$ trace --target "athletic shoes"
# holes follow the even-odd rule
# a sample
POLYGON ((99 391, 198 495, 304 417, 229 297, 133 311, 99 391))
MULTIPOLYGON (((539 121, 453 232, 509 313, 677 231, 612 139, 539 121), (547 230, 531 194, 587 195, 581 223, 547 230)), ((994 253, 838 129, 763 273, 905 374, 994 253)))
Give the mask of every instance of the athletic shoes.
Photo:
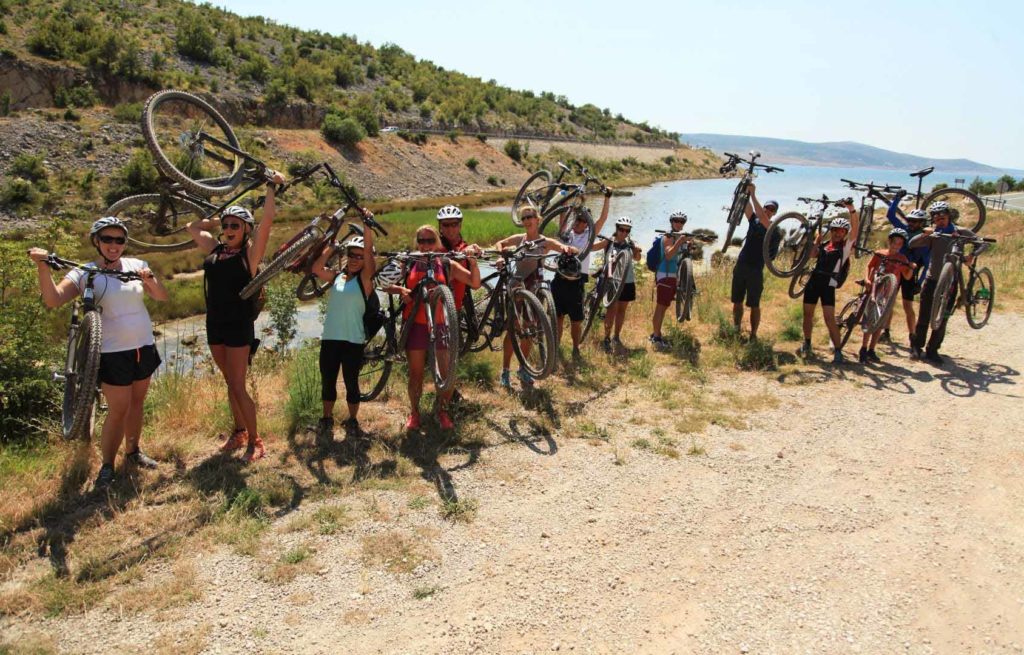
POLYGON ((940 366, 944 365, 944 358, 936 351, 929 351, 924 354, 924 359, 929 362, 935 365, 940 366))
POLYGON ((839 365, 844 363, 844 357, 841 350, 835 350, 832 363, 835 365, 839 365))
POLYGON ((326 440, 333 438, 334 421, 332 417, 323 417, 319 419, 316 430, 318 436, 326 440))
POLYGON ((889 329, 884 329, 879 338, 880 343, 892 343, 891 333, 889 329))
POLYGON ((437 415, 439 425, 442 430, 450 430, 454 428, 454 423, 446 410, 440 410, 437 415))
POLYGON ((881 360, 876 353, 874 349, 872 349, 867 351, 866 355, 868 360, 873 363, 880 363, 881 360))
POLYGON ((508 369, 504 369, 501 373, 500 378, 500 384, 503 388, 511 390, 512 386, 510 376, 510 372, 508 369))
POLYGON ((534 384, 534 379, 526 370, 519 368, 517 374, 524 388, 532 388, 534 384))
POLYGON ((417 430, 421 427, 421 422, 419 414, 415 413, 411 413, 408 418, 405 427, 407 431, 412 431, 417 430))
POLYGON ((113 465, 104 463, 101 467, 94 483, 94 490, 104 490, 109 488, 114 482, 115 478, 113 465))
POLYGON ((611 352, 611 343, 612 343, 610 338, 607 337, 602 340, 601 345, 602 350, 606 352, 611 352))
POLYGON ((799 348, 796 355, 806 358, 812 357, 813 352, 812 345, 808 342, 804 342, 799 348))
POLYGON ((148 456, 141 452, 141 450, 137 450, 126 455, 126 460, 133 465, 140 468, 151 469, 155 469, 158 467, 158 463, 148 456))
POLYGON ((861 348, 859 352, 858 359, 859 364, 867 364, 869 361, 867 352, 868 352, 865 348, 861 348))

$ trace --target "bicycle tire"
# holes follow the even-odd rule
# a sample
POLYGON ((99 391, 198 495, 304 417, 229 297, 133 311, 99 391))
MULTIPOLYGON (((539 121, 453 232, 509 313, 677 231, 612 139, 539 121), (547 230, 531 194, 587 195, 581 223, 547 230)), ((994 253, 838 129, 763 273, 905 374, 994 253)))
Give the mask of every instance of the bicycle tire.
POLYGON ((601 274, 596 281, 593 289, 584 297, 584 319, 581 331, 580 343, 584 343, 594 322, 601 309, 601 299, 603 287, 605 279, 601 274))
POLYGON ((164 90, 156 93, 149 97, 144 106, 142 120, 142 131, 147 145, 154 158, 154 162, 161 173, 181 185, 187 192, 206 197, 210 197, 229 193, 239 185, 243 175, 243 160, 235 154, 229 154, 233 161, 229 174, 216 178, 198 179, 180 170, 160 145, 157 130, 155 117, 159 108, 166 103, 175 101, 190 105, 193 111, 199 110, 205 121, 212 120, 222 131, 226 141, 233 148, 241 150, 238 140, 228 122, 208 103, 195 95, 177 90, 164 90))
POLYGON ((65 371, 65 384, 62 417, 63 437, 68 440, 88 441, 93 431, 97 393, 97 381, 101 355, 102 335, 102 320, 98 310, 84 312, 74 342, 68 344, 68 365, 65 371))
POLYGON ((265 268, 250 280, 239 293, 239 298, 248 299, 271 280, 304 255, 319 238, 318 234, 311 231, 307 231, 290 246, 278 254, 267 264, 265 268))
POLYGON ((885 324, 893 307, 896 295, 900 289, 895 275, 888 273, 877 278, 866 302, 862 323, 863 332, 871 333, 885 324))
POLYGON ((954 213, 952 222, 961 227, 965 227, 978 234, 986 222, 987 210, 985 204, 977 195, 966 189, 950 187, 934 191, 924 197, 920 205, 925 210, 934 202, 942 200, 949 204, 954 213))
POLYGON ((368 335, 368 339, 363 351, 363 356, 359 374, 360 398, 361 402, 368 402, 376 399, 385 389, 390 376, 393 364, 388 355, 396 350, 394 315, 389 315, 378 333, 372 336, 368 335), (364 378, 368 383, 369 391, 364 391, 364 378))
POLYGON ((609 266, 610 272, 606 279, 605 292, 601 299, 602 306, 606 309, 618 300, 621 294, 629 268, 633 264, 631 250, 627 248, 619 251, 614 256, 611 265, 609 266))
POLYGON ((806 287, 813 275, 813 271, 804 266, 797 275, 792 276, 788 291, 788 295, 794 299, 798 299, 802 297, 806 287))
MULTIPOLYGON (((589 255, 596 237, 594 221, 591 212, 584 207, 580 208, 562 206, 558 208, 543 218, 539 230, 540 234, 554 238, 562 241, 562 234, 557 233, 561 220, 561 216, 572 210, 575 214, 568 217, 566 222, 570 229, 578 216, 583 216, 587 224, 590 236, 586 248, 575 256, 582 262, 589 255)), ((549 270, 557 271, 557 265, 549 264, 546 258, 543 265, 549 270)))
POLYGON ((766 266, 770 272, 778 277, 786 278, 798 274, 809 258, 810 247, 813 237, 810 232, 808 218, 796 211, 785 213, 773 219, 766 231, 763 243, 762 252, 766 266), (775 257, 771 257, 771 241, 776 238, 777 232, 782 232, 779 237, 779 249, 775 257))
POLYGON ((520 206, 526 202, 535 205, 539 214, 543 214, 550 198, 544 199, 536 197, 531 197, 531 194, 535 194, 541 189, 550 185, 552 177, 551 173, 545 169, 541 169, 530 176, 527 180, 520 188, 516 195, 511 208, 511 215, 512 221, 517 227, 521 227, 522 223, 518 215, 520 206), (543 180, 542 184, 531 187, 537 180, 543 180), (540 199, 542 202, 535 202, 540 199))
MULTIPOLYGON (((728 226, 722 247, 720 252, 725 253, 731 243, 733 235, 745 215, 745 209, 750 196, 746 191, 737 189, 734 193, 734 197, 727 218, 727 222, 728 226)), ((746 181, 739 183, 745 187, 746 181)))
POLYGON ((538 298, 531 292, 522 288, 516 288, 511 293, 511 308, 519 318, 507 317, 511 324, 509 328, 513 350, 523 370, 536 380, 544 379, 554 370, 555 364, 554 331, 538 298), (531 361, 523 348, 523 342, 528 339, 532 342, 530 349, 539 351, 540 355, 537 361, 531 361))
POLYGON ((153 193, 129 196, 117 201, 106 210, 106 215, 120 218, 128 227, 128 242, 134 246, 150 252, 174 252, 192 248, 196 245, 184 226, 189 222, 206 218, 207 210, 199 205, 188 200, 168 195, 165 200, 170 203, 170 221, 173 227, 162 233, 156 229, 168 220, 166 215, 161 215, 161 209, 169 209, 164 206, 165 196, 153 193), (163 237, 170 239, 182 239, 169 242, 145 241, 130 235, 151 234, 151 238, 163 237))
POLYGON ((460 348, 458 318, 455 309, 454 297, 449 287, 441 285, 430 289, 426 299, 433 310, 433 319, 430 325, 431 338, 429 342, 429 358, 431 362, 431 370, 437 393, 448 391, 454 385, 460 348), (442 319, 438 320, 438 309, 442 314, 442 319), (439 353, 444 353, 439 357, 439 353), (441 363, 446 362, 446 366, 441 363))
MULTIPOLYGON (((333 285, 333 281, 323 281, 311 272, 306 274, 296 288, 296 295, 299 301, 309 301, 320 297, 333 285)), ((347 262, 347 257, 342 254, 344 250, 340 249, 333 253, 324 263, 324 267, 329 270, 339 271, 339 276, 346 270, 347 262)))
POLYGON ((980 329, 986 325, 991 315, 995 300, 996 291, 995 287, 994 276, 986 266, 972 274, 966 291, 965 307, 968 323, 973 329, 980 329), (977 314, 977 307, 980 299, 985 304, 981 314, 977 314), (980 289, 976 288, 976 283, 980 283, 980 289))
POLYGON ((694 293, 694 286, 692 264, 692 260, 685 256, 680 262, 677 273, 677 285, 675 301, 675 311, 677 322, 681 322, 690 320, 694 293))
POLYGON ((953 292, 956 274, 955 266, 952 262, 946 261, 942 267, 934 293, 929 320, 930 326, 933 331, 939 330, 948 317, 946 308, 950 299, 950 293, 953 292))
MULTIPOLYGON (((469 333, 468 328, 462 333, 466 337, 459 340, 465 352, 480 352, 486 349, 494 337, 496 330, 495 323, 498 319, 497 317, 483 315, 486 309, 494 290, 490 283, 482 281, 480 289, 474 291, 469 303, 464 302, 463 313, 468 321, 470 317, 474 322, 475 330, 473 334, 469 333), (472 317, 469 316, 467 304, 472 307, 472 317)), ((498 311, 497 304, 493 310, 498 311)), ((467 289, 467 294, 471 292, 467 289)))
POLYGON ((863 313, 864 301, 867 295, 862 293, 849 300, 844 306, 837 318, 837 324, 840 330, 840 351, 844 348, 857 324, 860 323, 860 319, 863 313))
MULTIPOLYGON (((859 228, 857 238, 855 244, 857 247, 867 249, 870 236, 873 227, 874 205, 874 201, 862 202, 860 214, 859 228)), ((863 257, 865 253, 854 248, 854 257, 857 259, 863 257)))
POLYGON ((557 312, 552 292, 548 288, 542 287, 535 294, 544 310, 549 322, 553 328, 554 344, 556 354, 560 343, 560 335, 556 329, 557 323, 557 312))

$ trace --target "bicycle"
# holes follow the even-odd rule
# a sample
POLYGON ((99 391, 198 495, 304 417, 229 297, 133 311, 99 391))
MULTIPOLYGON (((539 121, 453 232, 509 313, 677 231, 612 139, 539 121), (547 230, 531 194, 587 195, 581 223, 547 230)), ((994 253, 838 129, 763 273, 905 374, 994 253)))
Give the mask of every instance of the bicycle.
MULTIPOLYGON (((808 262, 818 235, 828 230, 825 220, 825 215, 830 206, 841 208, 853 199, 830 200, 824 193, 820 198, 798 198, 799 202, 808 204, 810 208, 807 217, 796 211, 786 212, 774 218, 767 229, 764 239, 763 252, 766 267, 776 276, 785 278, 800 274, 808 262), (778 243, 777 251, 773 252, 773 246, 778 243)), ((791 285, 790 295, 795 298, 793 294, 791 285)))
POLYGON ((876 201, 881 200, 887 204, 891 201, 891 195, 901 190, 901 187, 886 184, 877 186, 874 182, 862 183, 845 179, 841 179, 851 190, 863 192, 859 212, 860 219, 859 230, 856 236, 854 257, 859 259, 863 254, 869 254, 873 252, 867 248, 871 232, 873 228, 873 223, 876 201))
POLYGON ((102 320, 100 308, 96 303, 94 281, 97 275, 115 276, 120 282, 142 281, 142 277, 136 272, 106 270, 77 263, 50 253, 45 262, 53 270, 81 269, 84 273, 85 286, 80 296, 73 302, 67 340, 67 351, 63 373, 54 372, 53 379, 64 384, 62 408, 62 432, 65 439, 88 440, 93 432, 96 406, 99 393, 98 375, 100 363, 102 339, 102 320))
POLYGON ((556 366, 557 353, 553 324, 539 298, 514 277, 513 262, 526 258, 541 258, 547 255, 527 254, 529 250, 544 242, 540 239, 533 241, 524 241, 514 249, 504 251, 486 250, 485 254, 498 256, 504 264, 482 280, 482 292, 472 298, 475 320, 466 326, 465 337, 469 352, 479 352, 485 349, 496 351, 502 347, 500 339, 508 329, 513 351, 522 368, 533 378, 539 380, 549 376, 556 366))
POLYGON ((745 213, 750 197, 748 186, 752 180, 755 169, 762 168, 766 173, 785 172, 782 168, 756 163, 757 159, 762 155, 758 152, 750 151, 748 159, 744 159, 735 154, 724 153, 729 159, 720 168, 720 173, 724 175, 735 171, 739 164, 748 164, 747 170, 743 174, 734 191, 732 202, 728 210, 727 219, 728 228, 720 252, 725 253, 731 243, 732 237, 736 229, 745 217, 745 213))
POLYGON ((972 237, 953 234, 933 233, 936 237, 952 239, 954 243, 945 256, 938 278, 931 310, 930 323, 932 330, 939 330, 960 305, 964 306, 969 325, 975 329, 980 329, 986 325, 990 317, 994 303, 995 293, 994 277, 988 267, 976 268, 976 260, 967 263, 963 250, 967 243, 995 243, 996 239, 972 237), (965 285, 962 266, 965 262, 971 272, 965 285))
MULTIPOLYGON (((584 342, 596 317, 618 300, 623 288, 625 279, 633 264, 633 241, 626 239, 629 246, 612 254, 610 246, 606 247, 602 264, 596 276, 594 285, 584 299, 584 319, 581 333, 580 342, 584 342)), ((604 239, 610 243, 612 238, 603 236, 597 237, 604 239)))
MULTIPOLYGON (((223 210, 270 180, 270 170, 264 163, 242 149, 229 124, 212 106, 192 94, 175 90, 165 90, 152 95, 145 104, 142 116, 142 131, 161 178, 156 192, 129 196, 115 202, 107 210, 107 215, 119 217, 128 225, 130 235, 144 235, 141 239, 129 235, 128 242, 146 251, 170 252, 188 249, 195 245, 185 228, 188 223, 219 215, 223 210), (233 193, 226 201, 212 201, 210 197, 233 193), (211 124, 215 133, 208 130, 211 124)), ((278 198, 288 186, 306 178, 299 176, 277 191, 278 198)), ((262 195, 254 202, 257 207, 263 203, 262 195)))
MULTIPOLYGON (((915 209, 926 209, 934 202, 944 201, 950 206, 951 222, 977 233, 983 226, 987 217, 987 211, 984 202, 975 194, 967 189, 952 187, 947 187, 935 190, 926 195, 922 194, 923 179, 935 170, 933 166, 908 174, 919 179, 916 193, 907 195, 903 201, 915 200, 915 209)), ((905 215, 899 208, 896 213, 905 221, 905 215)))
MULTIPOLYGON (((386 236, 387 232, 366 210, 360 207, 354 193, 342 183, 330 165, 325 162, 316 165, 301 175, 301 179, 308 179, 313 173, 322 171, 329 184, 339 189, 347 203, 332 214, 323 213, 316 217, 305 227, 279 247, 265 267, 255 275, 238 294, 243 299, 249 298, 272 279, 286 270, 303 276, 296 288, 296 295, 301 300, 309 300, 322 295, 330 287, 330 283, 319 279, 312 273, 312 267, 325 246, 336 241, 349 209, 356 208, 363 222, 377 233, 386 236)), ((325 264, 329 269, 340 270, 344 265, 345 249, 338 249, 325 264)), ((350 225, 349 233, 361 233, 360 229, 350 225)))
POLYGON ((414 321, 421 307, 425 310, 428 329, 428 363, 438 393, 446 391, 454 385, 460 348, 459 318, 456 312, 454 297, 449 287, 439 282, 435 275, 434 261, 446 259, 453 260, 466 259, 463 253, 415 252, 386 252, 381 255, 404 264, 421 262, 426 264, 427 272, 410 292, 411 305, 408 319, 404 319, 404 307, 395 294, 388 294, 387 302, 382 305, 385 315, 383 326, 375 335, 368 335, 359 376, 370 381, 366 384, 360 383, 362 401, 368 402, 378 397, 386 386, 394 361, 404 361, 406 347, 414 321))
MULTIPOLYGON (((677 284, 674 305, 677 322, 683 322, 690 319, 693 301, 696 294, 693 269, 693 248, 691 243, 680 250, 681 256, 676 275, 677 284)), ((655 230, 659 234, 672 236, 676 238, 688 238, 710 243, 714 241, 716 237, 704 234, 655 230)))

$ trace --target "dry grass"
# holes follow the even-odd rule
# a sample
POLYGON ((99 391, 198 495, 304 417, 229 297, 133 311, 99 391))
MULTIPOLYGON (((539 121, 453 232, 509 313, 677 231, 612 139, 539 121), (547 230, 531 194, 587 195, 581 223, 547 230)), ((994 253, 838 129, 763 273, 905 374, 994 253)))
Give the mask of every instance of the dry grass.
POLYGON ((155 652, 159 655, 198 655, 206 650, 208 637, 213 627, 207 622, 194 627, 183 630, 177 628, 164 632, 155 641, 155 652))
POLYGON ((317 565, 314 558, 315 550, 311 545, 305 543, 281 553, 277 560, 264 569, 259 575, 261 580, 275 584, 284 584, 290 582, 300 575, 312 574, 316 571, 317 565))
POLYGON ((202 599, 202 588, 197 577, 197 571, 191 562, 178 562, 169 574, 157 581, 128 587, 111 598, 110 604, 123 612, 161 611, 186 605, 202 599))
POLYGON ((367 564, 382 566, 387 570, 393 573, 410 573, 423 562, 435 560, 437 555, 425 535, 394 530, 364 537, 362 541, 362 558, 367 564))

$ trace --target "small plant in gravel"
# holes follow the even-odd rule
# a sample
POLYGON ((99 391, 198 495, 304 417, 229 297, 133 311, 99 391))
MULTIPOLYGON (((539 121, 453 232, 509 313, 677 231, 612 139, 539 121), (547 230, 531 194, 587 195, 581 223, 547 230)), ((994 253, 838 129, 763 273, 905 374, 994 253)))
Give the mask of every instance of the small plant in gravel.
POLYGON ((696 439, 692 439, 690 447, 687 451, 687 455, 696 456, 705 455, 706 451, 703 445, 697 443, 696 439))
POLYGON ((772 341, 754 340, 745 344, 740 351, 737 361, 738 367, 743 370, 764 371, 776 370, 777 366, 776 357, 772 341))
POLYGON ((383 533, 365 536, 362 543, 363 559, 366 563, 382 565, 393 573, 407 573, 411 572, 424 561, 436 559, 436 554, 422 536, 398 531, 390 531, 383 533))
POLYGON ((487 183, 492 186, 498 186, 499 184, 498 179, 494 176, 492 175, 487 177, 487 183))
POLYGON ((315 511, 312 518, 316 525, 319 533, 323 535, 330 535, 335 533, 348 522, 347 509, 343 506, 324 506, 315 511))
POLYGON ((416 600, 423 600, 432 597, 441 590, 441 587, 434 585, 425 586, 417 587, 413 592, 413 598, 416 600))
POLYGON ((430 499, 426 496, 419 495, 415 497, 410 500, 407 505, 410 509, 415 510, 421 510, 429 507, 430 503, 430 499))
POLYGON ((478 502, 474 499, 465 499, 452 498, 445 499, 440 509, 441 518, 455 522, 466 523, 472 522, 476 515, 478 508, 478 502))
POLYGON ((669 352, 678 358, 687 362, 692 366, 697 366, 699 363, 701 348, 700 340, 695 336, 689 328, 681 330, 672 325, 664 336, 669 345, 669 352))
POLYGON ((476 173, 479 162, 475 157, 471 157, 465 161, 465 166, 471 170, 476 173))

